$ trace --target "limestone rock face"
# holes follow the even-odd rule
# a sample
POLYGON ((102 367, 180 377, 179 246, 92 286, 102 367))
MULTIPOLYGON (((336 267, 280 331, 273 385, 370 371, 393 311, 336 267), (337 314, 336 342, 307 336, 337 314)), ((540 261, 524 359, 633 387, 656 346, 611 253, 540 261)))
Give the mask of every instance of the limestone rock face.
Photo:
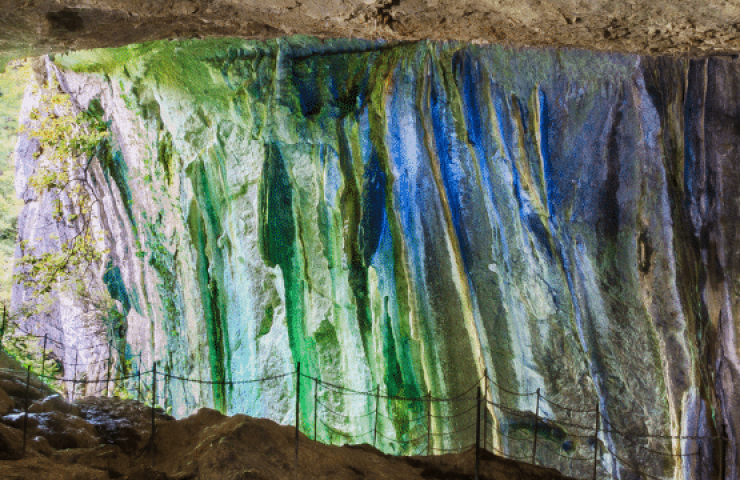
MULTIPOLYGON (((295 417, 295 367, 302 365, 301 428, 325 441, 372 443, 374 398, 332 390, 318 380, 361 392, 380 391, 379 413, 377 446, 394 453, 416 453, 412 440, 432 430, 432 448, 466 448, 473 432, 445 435, 469 427, 469 388, 479 384, 498 407, 488 405, 490 446, 511 455, 528 456, 532 445, 510 439, 533 434, 535 410, 545 419, 540 462, 574 454, 591 459, 599 444, 600 470, 628 476, 630 464, 661 478, 709 479, 718 474, 719 441, 693 438, 728 434, 726 478, 737 478, 740 399, 735 380, 738 374, 737 239, 740 175, 737 165, 740 65, 721 59, 688 60, 599 53, 426 43, 402 45, 354 41, 334 42, 294 39, 265 43, 230 40, 158 43, 67 56, 48 67, 82 109, 99 98, 116 143, 95 174, 103 190, 99 222, 106 227, 110 264, 103 281, 125 320, 115 340, 136 371, 158 370, 176 376, 158 384, 158 391, 177 417, 203 406, 291 423, 295 417), (468 403, 408 402, 428 394, 439 399, 464 395, 468 403), (597 407, 603 416, 597 441, 593 436, 597 407), (431 426, 423 422, 431 404, 431 426)), ((43 199, 29 197, 19 225, 31 224, 44 214, 43 199)), ((33 171, 33 147, 21 138, 18 175, 33 171)), ((583 474, 591 469, 566 462, 566 473, 583 474)), ((150 392, 151 376, 144 376, 143 391, 150 392)), ((125 385, 135 392, 135 377, 125 385)))

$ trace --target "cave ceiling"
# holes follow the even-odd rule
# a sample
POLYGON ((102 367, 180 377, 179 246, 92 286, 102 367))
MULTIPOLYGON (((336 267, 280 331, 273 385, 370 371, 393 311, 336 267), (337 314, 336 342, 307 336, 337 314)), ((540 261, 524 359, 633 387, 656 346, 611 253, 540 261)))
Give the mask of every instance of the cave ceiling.
POLYGON ((525 0, 481 0, 462 2, 447 2, 427 0, 280 0, 269 2, 254 0, 37 0, 4 0, 0 10, 0 64, 14 57, 72 50, 118 46, 158 39, 228 37, 263 39, 299 34, 323 37, 353 37, 399 41, 426 39, 538 46, 571 47, 654 55, 661 54, 680 56, 733 55, 740 45, 740 2, 697 2, 690 0, 625 1, 525 0))

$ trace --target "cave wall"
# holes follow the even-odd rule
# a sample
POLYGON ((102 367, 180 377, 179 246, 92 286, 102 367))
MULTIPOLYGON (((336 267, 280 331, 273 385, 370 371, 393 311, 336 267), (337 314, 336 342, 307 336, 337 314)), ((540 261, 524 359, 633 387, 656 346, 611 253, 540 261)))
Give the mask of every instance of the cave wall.
MULTIPOLYGON (((513 396, 506 391, 542 393, 539 412, 563 433, 540 440, 557 454, 592 457, 594 446, 565 425, 576 418, 556 405, 599 407, 606 423, 621 433, 656 435, 639 445, 612 430, 602 430, 600 468, 631 479, 625 461, 663 478, 716 478, 720 454, 717 441, 659 438, 663 436, 717 436, 724 425, 728 438, 726 479, 737 477, 737 304, 735 237, 738 203, 736 64, 722 59, 687 60, 589 52, 425 42, 400 45, 359 41, 323 41, 297 38, 260 43, 232 40, 162 42, 66 55, 47 65, 82 108, 98 97, 115 134, 115 148, 95 174, 106 193, 98 219, 107 231, 111 273, 103 279, 126 323, 114 340, 146 370, 153 361, 172 374, 217 381, 195 387, 171 380, 166 393, 175 413, 183 416, 202 404, 293 423, 295 386, 291 376, 260 384, 217 384, 292 372, 300 361, 303 374, 360 391, 378 390, 390 396, 457 396, 488 374, 488 395, 511 410, 488 412, 499 431, 533 431, 518 415, 536 410, 536 396, 513 396)), ((407 441, 426 429, 414 422, 425 410, 385 397, 378 408, 395 420, 378 426, 383 436, 407 441)), ((375 408, 372 398, 318 391, 322 402, 341 414, 362 415, 375 408)), ((350 422, 331 417, 335 430, 316 425, 318 438, 337 442, 373 429, 372 416, 350 422)), ((433 403, 435 432, 450 431, 468 424, 462 407, 433 403)), ((19 194, 34 163, 32 142, 22 135, 18 155, 19 194)), ((494 433, 493 446, 513 455, 526 455, 530 448, 494 433)), ((45 213, 40 200, 28 198, 19 225, 29 225, 45 213)), ((301 397, 303 430, 313 432, 314 398, 309 393, 301 397)), ((432 440, 438 448, 465 448, 471 437, 439 435, 432 440)), ((414 453, 409 444, 379 440, 379 447, 395 453, 414 453)), ((16 305, 34 293, 15 288, 16 305)), ((33 240, 36 230, 20 228, 22 238, 33 240)), ((587 471, 568 465, 574 475, 587 471)), ((306 378, 304 392, 315 387, 306 378)))

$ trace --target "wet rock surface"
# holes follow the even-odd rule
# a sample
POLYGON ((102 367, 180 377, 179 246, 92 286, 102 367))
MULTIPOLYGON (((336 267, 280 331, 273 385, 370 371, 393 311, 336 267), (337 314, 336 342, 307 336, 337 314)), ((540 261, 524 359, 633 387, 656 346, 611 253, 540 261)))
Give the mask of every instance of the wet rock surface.
POLYGON ((55 394, 56 395, 51 395, 33 403, 28 409, 29 413, 59 412, 72 415, 77 417, 81 416, 81 409, 77 406, 64 401, 61 395, 55 394))
POLYGON ((93 426, 84 420, 73 415, 53 411, 42 413, 29 413, 26 417, 25 413, 10 414, 2 418, 2 423, 22 430, 25 423, 30 437, 40 436, 46 438, 50 446, 58 449, 91 447, 97 445, 100 441, 93 426))
MULTIPOLYGON (((103 443, 115 445, 127 454, 132 454, 142 449, 148 440, 148 436, 141 433, 150 430, 151 418, 151 408, 132 400, 122 400, 114 402, 102 397, 85 397, 76 402, 81 411, 81 416, 95 428, 103 443)), ((165 414, 159 409, 155 409, 155 416, 160 421, 173 420, 171 416, 165 414)))

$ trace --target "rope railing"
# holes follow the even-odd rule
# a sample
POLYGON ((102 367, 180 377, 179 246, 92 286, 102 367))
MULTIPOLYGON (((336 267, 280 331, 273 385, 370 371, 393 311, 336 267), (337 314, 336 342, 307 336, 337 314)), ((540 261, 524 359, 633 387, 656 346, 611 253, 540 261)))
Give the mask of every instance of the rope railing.
POLYGON ((531 456, 519 456, 513 455, 502 450, 492 447, 491 449, 493 453, 494 453, 500 456, 514 460, 531 460, 531 456))
POLYGON ((486 375, 484 375, 485 379, 492 385, 495 386, 497 391, 515 396, 519 396, 521 397, 528 396, 532 396, 537 394, 537 392, 517 392, 513 390, 507 388, 492 379, 486 375))
POLYGON ((509 433, 506 433, 500 430, 498 432, 500 436, 506 438, 510 440, 519 441, 531 442, 531 437, 519 436, 513 435, 509 433))
POLYGON ((569 412, 580 413, 597 413, 598 410, 595 408, 591 408, 585 405, 580 405, 575 407, 567 406, 558 403, 546 397, 542 396, 541 399, 548 403, 550 405, 560 409, 565 410, 569 412))
POLYGON ((15 329, 19 331, 25 336, 35 338, 40 340, 45 338, 49 341, 63 348, 72 348, 79 352, 82 352, 110 345, 107 343, 101 343, 96 345, 90 346, 83 348, 79 348, 74 345, 70 346, 65 344, 62 342, 50 337, 46 334, 44 335, 40 335, 32 333, 22 328, 16 321, 8 325, 13 325, 15 329))
POLYGON ((659 451, 651 449, 642 445, 637 445, 640 450, 655 454, 666 456, 681 457, 690 457, 698 456, 702 453, 698 451, 688 453, 676 454, 668 452, 659 451))
MULTIPOLYGON (((425 414, 418 416, 420 417, 404 419, 407 423, 426 422, 428 415, 427 413, 423 413, 425 414)), ((382 411, 378 411, 377 413, 380 418, 383 418, 392 421, 398 420, 397 419, 384 414, 382 411)))
POLYGON ((607 450, 611 456, 617 460, 620 464, 623 467, 646 478, 653 480, 664 480, 666 477, 661 477, 650 474, 631 464, 631 462, 618 455, 612 450, 607 448, 607 450))
POLYGON ((487 401, 488 405, 495 407, 502 411, 510 414, 516 416, 523 418, 528 418, 534 415, 534 412, 525 412, 509 407, 503 405, 492 401, 487 401))
MULTIPOLYGON (((71 383, 86 384, 101 384, 108 383, 114 379, 101 379, 93 380, 70 378, 59 378, 52 375, 41 374, 37 374, 36 376, 43 379, 54 381, 71 383)), ((141 374, 135 374, 119 377, 116 379, 121 380, 134 379, 142 375, 153 373, 150 371, 148 372, 141 372, 141 374)))
POLYGON ((594 424, 588 425, 583 425, 575 423, 560 419, 556 419, 551 421, 558 426, 563 426, 572 428, 577 429, 588 430, 593 431, 594 427, 594 424))
MULTIPOLYGON (((130 361, 137 356, 128 355, 110 341, 81 349, 73 347, 77 352, 108 346, 108 357, 90 362, 61 363, 67 368, 74 367, 76 372, 72 377, 41 373, 39 379, 72 385, 73 393, 81 385, 105 385, 106 396, 112 383, 114 393, 131 389, 133 385, 123 386, 124 382, 137 381, 138 398, 142 397, 142 376, 150 379, 144 386, 154 407, 160 397, 171 404, 172 382, 231 387, 269 382, 290 377, 295 378, 297 431, 301 429, 300 414, 301 383, 313 382, 313 436, 317 438, 317 426, 322 425, 324 436, 354 439, 372 439, 372 445, 403 454, 429 455, 433 452, 459 453, 471 447, 463 439, 469 439, 474 428, 476 456, 481 448, 508 458, 553 467, 542 462, 557 460, 559 468, 566 461, 572 477, 595 479, 603 475, 619 477, 618 469, 630 470, 643 478, 665 480, 667 476, 658 476, 639 468, 616 452, 623 450, 651 458, 691 458, 703 455, 705 449, 698 446, 690 451, 679 453, 682 440, 726 442, 724 435, 666 435, 623 431, 607 418, 596 401, 594 409, 582 404, 569 406, 548 398, 539 390, 532 392, 516 392, 500 385, 485 374, 472 382, 468 388, 457 394, 438 396, 430 394, 414 397, 381 392, 379 387, 363 390, 324 380, 318 376, 301 373, 299 364, 297 370, 258 378, 221 380, 193 378, 166 371, 157 372, 158 363, 154 363, 152 369, 141 371, 141 357, 129 367, 124 367, 123 360, 130 361), (362 397, 364 413, 344 413, 325 400, 326 395, 340 395, 347 398, 362 397), (107 378, 86 378, 78 375, 77 367, 97 366, 108 362, 107 378), (400 407, 393 402, 410 402, 423 406, 412 408, 419 415, 409 419, 409 410, 399 416, 390 413, 400 407), (536 403, 528 399, 526 407, 516 408, 523 401, 512 399, 504 404, 493 400, 502 394, 511 395, 518 398, 536 396, 536 403), (348 433, 345 429, 358 420, 367 423, 372 429, 356 434, 348 433), (567 414, 564 419, 542 410, 543 402, 567 414), (650 439, 669 440, 673 443, 663 450, 650 444, 650 439), (631 444, 627 449, 613 444, 613 434, 631 444), (571 442, 568 447, 554 448, 552 442, 571 442), (164 391, 158 393, 158 380, 164 380, 164 391), (604 460, 604 455, 612 456, 613 463, 604 460), (457 424, 451 431, 443 428, 452 424, 457 424), (583 454, 585 449, 593 451, 593 456, 583 454), (518 446, 512 447, 506 442, 518 442, 518 446), (521 456, 528 448, 532 453, 521 456), (319 386, 325 392, 318 396, 319 386), (482 385, 486 394, 481 398, 482 385), (586 472, 591 465, 593 474, 586 472), (477 396, 470 395, 477 390, 477 396)), ((25 335, 44 340, 42 358, 46 359, 46 342, 51 342, 67 349, 64 344, 50 338, 25 332, 16 325, 25 335)), ((0 343, 7 329, 4 321, 0 336, 0 343)))
POLYGON ((383 432, 378 431, 377 434, 380 437, 392 443, 407 444, 411 444, 426 440, 426 435, 421 436, 406 440, 402 439, 394 438, 389 437, 382 433, 383 432))
POLYGON ((466 410, 463 411, 456 414, 448 415, 441 415, 433 414, 429 415, 433 418, 446 419, 458 418, 462 416, 470 414, 470 412, 473 412, 476 408, 477 406, 478 405, 474 404, 466 410))
POLYGON ((179 376, 166 373, 160 374, 165 378, 173 379, 190 383, 209 385, 232 386, 256 383, 260 383, 286 377, 295 375, 294 371, 289 373, 279 374, 255 379, 235 381, 231 381, 221 380, 223 381, 213 380, 192 379, 185 377, 179 376))
POLYGON ((33 337, 33 338, 42 339, 46 338, 47 340, 60 346, 65 347, 63 343, 52 338, 47 335, 40 335, 34 334, 25 330, 21 328, 20 324, 14 322, 14 323, 9 324, 14 326, 18 330, 22 332, 24 336, 33 337))
POLYGON ((461 451, 468 450, 475 447, 475 444, 470 444, 466 447, 461 449, 462 448, 449 448, 439 447, 433 446, 431 447, 433 451, 443 453, 460 453, 461 451))
POLYGON ((411 456, 422 456, 424 452, 423 447, 424 449, 423 445, 422 447, 412 453, 411 456))
POLYGON ((329 431, 336 435, 349 438, 358 438, 369 435, 373 434, 372 430, 360 433, 361 434, 352 434, 338 429, 328 424, 321 419, 318 421, 329 431))
POLYGON ((338 412, 334 410, 329 407, 324 403, 319 401, 315 405, 322 407, 326 411, 333 415, 342 417, 347 418, 364 418, 375 415, 377 413, 374 411, 370 411, 363 414, 357 415, 353 415, 346 413, 338 412))
POLYGON ((429 433, 433 436, 438 437, 444 437, 452 435, 455 435, 461 432, 467 431, 476 427, 476 426, 475 422, 471 424, 466 426, 458 429, 456 429, 453 431, 446 432, 442 431, 442 432, 438 431, 429 433))
POLYGON ((563 455, 558 451, 555 450, 546 444, 543 444, 542 447, 546 450, 555 455, 561 458, 571 461, 588 462, 592 462, 593 458, 580 457, 576 456, 571 456, 563 455))
POLYGON ((319 378, 306 375, 302 375, 302 377, 318 382, 319 385, 331 387, 335 390, 340 391, 347 392, 351 394, 369 396, 374 396, 373 391, 361 391, 338 385, 318 379, 319 378))
POLYGON ((612 422, 608 420, 605 416, 601 415, 602 422, 610 426, 604 430, 609 433, 615 433, 626 438, 634 438, 650 439, 650 438, 671 440, 674 439, 709 440, 717 440, 724 437, 718 436, 680 435, 665 435, 655 434, 633 433, 626 433, 614 427, 612 422))
POLYGON ((404 441, 409 444, 414 444, 420 442, 422 442, 428 438, 426 435, 419 435, 419 436, 408 439, 404 441))

